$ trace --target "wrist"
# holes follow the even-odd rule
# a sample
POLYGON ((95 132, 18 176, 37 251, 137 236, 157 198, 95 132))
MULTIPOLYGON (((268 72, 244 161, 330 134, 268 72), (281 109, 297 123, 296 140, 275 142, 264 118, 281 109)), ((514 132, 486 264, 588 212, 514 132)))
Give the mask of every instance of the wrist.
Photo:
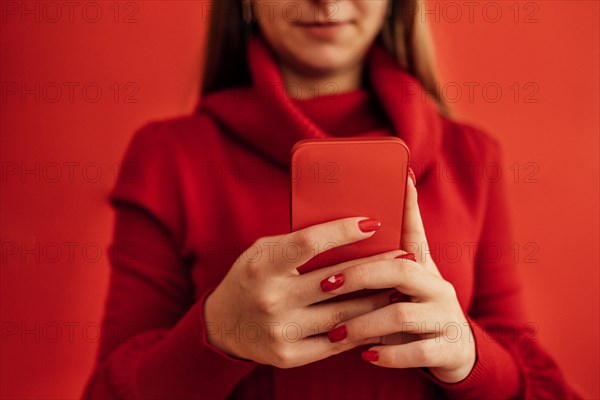
POLYGON ((469 355, 466 360, 457 367, 453 368, 430 368, 431 373, 439 380, 445 383, 457 383, 467 378, 475 366, 476 358, 474 348, 473 351, 469 351, 469 355))
POLYGON ((219 325, 220 324, 216 316, 218 313, 215 312, 215 303, 214 305, 215 291, 208 295, 206 299, 202 308, 203 318, 205 322, 206 339, 207 343, 217 348, 222 351, 225 351, 224 347, 220 340, 221 335, 218 333, 220 332, 219 325))
MULTIPOLYGON (((206 298, 202 308, 203 316, 205 322, 206 340, 208 344, 216 348, 230 357, 245 361, 250 361, 238 355, 240 354, 232 345, 233 343, 229 343, 225 340, 227 327, 233 325, 235 330, 237 328, 236 324, 228 324, 228 319, 223 317, 226 315, 223 308, 219 302, 219 296, 217 290, 215 290, 206 298)), ((235 335, 233 336, 237 338, 239 336, 235 335)))

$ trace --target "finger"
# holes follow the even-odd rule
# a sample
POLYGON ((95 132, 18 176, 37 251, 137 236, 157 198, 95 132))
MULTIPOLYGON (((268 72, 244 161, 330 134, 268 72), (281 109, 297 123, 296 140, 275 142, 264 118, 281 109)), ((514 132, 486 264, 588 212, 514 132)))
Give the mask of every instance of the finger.
POLYGON ((405 202, 403 224, 401 238, 401 248, 407 252, 411 252, 415 254, 418 262, 424 265, 434 273, 440 275, 433 263, 426 263, 427 257, 430 257, 430 253, 427 239, 418 203, 418 195, 417 190, 412 179, 407 179, 407 190, 405 202))
POLYGON ((422 266, 412 260, 395 258, 390 260, 381 260, 352 266, 326 279, 321 288, 331 288, 326 283, 333 281, 342 283, 333 285, 333 289, 327 292, 331 297, 364 289, 378 289, 393 288, 402 293, 412 297, 416 302, 435 298, 448 291, 448 283, 439 277, 427 272, 422 266))
MULTIPOLYGON (((433 333, 439 332, 450 323, 438 308, 430 303, 416 303, 406 302, 388 305, 360 315, 352 319, 342 322, 335 327, 331 332, 341 332, 345 333, 345 337, 337 341, 353 341, 360 340, 371 337, 383 337, 401 332, 414 335, 414 334, 433 333)), ((339 339, 342 337, 334 333, 330 337, 339 339)))
POLYGON ((378 339, 371 338, 356 342, 336 343, 332 343, 328 340, 326 335, 318 335, 311 337, 301 339, 292 346, 286 346, 284 351, 279 352, 276 350, 272 352, 276 360, 274 365, 280 368, 286 368, 297 367, 325 359, 332 356, 352 349, 359 346, 377 343, 378 339))
POLYGON ((362 315, 367 315, 372 312, 389 304, 389 292, 385 292, 359 298, 321 304, 310 306, 307 310, 310 314, 310 321, 304 321, 304 325, 308 327, 306 336, 316 334, 325 333, 330 331, 337 325, 346 321, 352 320, 362 315))
POLYGON ((352 260, 331 266, 312 271, 294 278, 294 283, 289 293, 290 299, 295 305, 301 307, 320 302, 333 297, 331 293, 324 291, 320 283, 326 280, 331 280, 335 281, 335 275, 348 268, 356 265, 369 263, 381 260, 391 260, 400 255, 407 253, 401 250, 395 250, 389 252, 383 253, 368 257, 352 260))
POLYGON ((390 368, 407 368, 436 367, 448 364, 451 355, 447 343, 442 340, 435 339, 419 340, 404 344, 399 345, 379 346, 372 347, 363 353, 363 358, 375 365, 390 368))
POLYGON ((396 345, 403 344, 435 337, 439 334, 435 333, 415 334, 404 332, 399 332, 382 337, 380 341, 377 345, 396 345))
POLYGON ((286 273, 292 272, 297 276, 296 268, 300 266, 319 254, 330 249, 362 240, 366 239, 374 235, 381 225, 378 221, 364 217, 351 217, 332 221, 311 226, 291 233, 286 235, 276 244, 274 254, 274 265, 278 265, 282 267, 286 273))

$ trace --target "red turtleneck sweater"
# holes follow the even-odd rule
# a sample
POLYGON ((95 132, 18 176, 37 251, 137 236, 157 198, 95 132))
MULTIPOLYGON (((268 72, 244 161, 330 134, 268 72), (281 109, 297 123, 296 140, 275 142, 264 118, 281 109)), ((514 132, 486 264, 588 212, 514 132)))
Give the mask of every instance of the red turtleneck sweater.
POLYGON ((505 198, 505 188, 498 174, 504 172, 498 142, 479 130, 440 116, 431 100, 424 96, 417 81, 400 69, 386 52, 375 45, 368 56, 369 89, 306 100, 289 100, 272 54, 261 39, 251 40, 248 55, 254 86, 225 90, 206 96, 192 115, 148 124, 136 133, 125 156, 124 169, 110 197, 116 211, 116 223, 111 251, 112 274, 98 361, 83 398, 177 398, 330 399, 455 398, 496 399, 513 397, 566 398, 575 396, 564 381, 557 367, 539 346, 523 312, 505 198), (361 360, 359 348, 309 365, 285 370, 232 358, 207 343, 202 310, 205 297, 217 286, 239 254, 260 237, 289 232, 289 167, 291 146, 300 139, 352 135, 397 135, 408 143, 417 180, 421 212, 434 258, 443 276, 455 286, 458 298, 473 328, 478 360, 469 376, 457 384, 444 384, 422 369, 385 369, 361 360))

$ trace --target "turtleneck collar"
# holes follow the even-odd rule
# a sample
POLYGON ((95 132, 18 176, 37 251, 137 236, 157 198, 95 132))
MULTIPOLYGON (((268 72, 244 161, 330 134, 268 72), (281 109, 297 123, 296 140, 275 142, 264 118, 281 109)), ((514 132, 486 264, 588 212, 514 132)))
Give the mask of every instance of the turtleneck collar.
MULTIPOLYGON (((278 69, 275 55, 266 42, 259 35, 249 40, 248 59, 253 85, 249 87, 227 89, 212 93, 201 99, 196 112, 208 114, 224 127, 226 131, 260 154, 283 167, 289 166, 291 149, 297 141, 310 138, 325 138, 333 136, 305 115, 295 100, 288 97, 285 84, 278 69)), ((411 163, 419 168, 414 168, 418 179, 437 158, 442 140, 442 119, 433 101, 428 97, 419 82, 399 66, 392 56, 375 43, 367 54, 368 77, 371 87, 392 126, 392 134, 404 140, 411 151, 411 163)))
POLYGON ((303 114, 329 135, 337 137, 358 136, 389 135, 389 122, 381 106, 372 91, 362 88, 342 93, 318 96, 294 100, 294 105, 298 107, 303 114))

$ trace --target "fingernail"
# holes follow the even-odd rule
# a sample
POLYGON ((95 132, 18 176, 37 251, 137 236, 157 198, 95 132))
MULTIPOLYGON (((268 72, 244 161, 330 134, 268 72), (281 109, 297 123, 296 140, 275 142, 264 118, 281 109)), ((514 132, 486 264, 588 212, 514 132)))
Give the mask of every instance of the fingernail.
POLYGON ((328 337, 331 343, 332 342, 338 342, 346 338, 347 336, 347 331, 346 326, 342 325, 328 332, 328 337))
POLYGON ((327 292, 333 291, 343 285, 344 281, 344 275, 342 274, 337 274, 329 277, 321 281, 320 284, 322 291, 327 292))
POLYGON ((369 351, 363 351, 361 355, 363 360, 371 362, 375 362, 378 361, 379 356, 377 351, 371 350, 367 350, 369 351))
POLYGON ((361 231, 365 233, 367 233, 379 230, 381 226, 381 222, 377 220, 373 219, 366 219, 358 222, 358 226, 361 231))
POLYGON ((394 258, 396 259, 407 259, 416 262, 416 255, 413 253, 407 253, 405 254, 400 255, 396 257, 394 258))
POLYGON ((416 177, 412 168, 410 166, 408 169, 408 174, 411 179, 412 179, 413 183, 413 184, 416 188, 416 177))
POLYGON ((389 299, 389 303, 391 304, 401 302, 410 302, 410 297, 403 293, 396 291, 395 291, 390 295, 389 299))

